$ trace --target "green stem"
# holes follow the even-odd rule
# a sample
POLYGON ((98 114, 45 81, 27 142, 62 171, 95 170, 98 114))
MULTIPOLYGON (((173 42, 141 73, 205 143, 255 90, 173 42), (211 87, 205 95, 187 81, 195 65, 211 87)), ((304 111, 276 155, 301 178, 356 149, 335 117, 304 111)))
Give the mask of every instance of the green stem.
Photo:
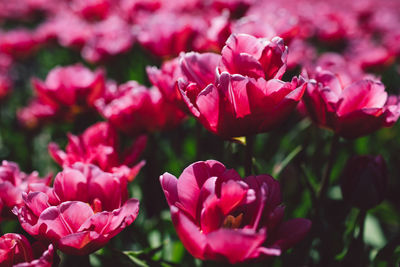
POLYGON ((252 174, 253 164, 252 160, 253 156, 254 137, 253 135, 249 135, 251 136, 246 136, 246 140, 245 159, 245 174, 246 176, 250 176, 252 174))
POLYGON ((317 196, 319 201, 321 201, 325 199, 326 193, 329 187, 332 169, 335 161, 338 149, 338 146, 340 137, 336 134, 335 134, 332 139, 327 165, 322 179, 320 189, 317 196))

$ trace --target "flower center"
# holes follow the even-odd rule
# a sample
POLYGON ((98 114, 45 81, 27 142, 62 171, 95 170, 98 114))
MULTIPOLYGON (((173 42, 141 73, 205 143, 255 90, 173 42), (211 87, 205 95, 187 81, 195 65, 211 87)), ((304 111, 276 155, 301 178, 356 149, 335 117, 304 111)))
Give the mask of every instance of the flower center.
POLYGON ((228 215, 225 219, 223 223, 223 228, 235 229, 239 228, 242 222, 243 217, 243 213, 240 213, 238 216, 228 215))

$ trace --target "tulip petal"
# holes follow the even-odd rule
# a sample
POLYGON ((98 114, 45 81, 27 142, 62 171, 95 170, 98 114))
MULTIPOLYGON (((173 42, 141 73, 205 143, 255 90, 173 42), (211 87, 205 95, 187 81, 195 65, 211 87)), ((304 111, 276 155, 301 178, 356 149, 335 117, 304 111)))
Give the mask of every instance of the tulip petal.
POLYGON ((185 215, 176 207, 172 205, 170 208, 172 221, 175 227, 177 233, 183 244, 188 251, 195 257, 200 259, 204 259, 204 251, 206 244, 206 236, 200 232, 200 228, 196 225, 185 215))
POLYGON ((164 192, 168 205, 175 205, 175 203, 179 201, 179 198, 177 189, 178 179, 174 176, 166 172, 166 173, 160 176, 160 180, 161 186, 164 192))
POLYGON ((341 101, 336 113, 340 116, 342 116, 356 110, 371 108, 383 108, 383 107, 387 100, 388 96, 382 83, 369 80, 362 80, 352 84, 344 89, 341 95, 341 101))
POLYGON ((215 176, 218 176, 225 171, 225 166, 219 162, 210 160, 203 162, 197 162, 192 164, 186 168, 182 173, 178 180, 177 188, 180 202, 186 210, 192 217, 194 220, 197 216, 197 205, 200 193, 201 188, 208 178, 215 176))
POLYGON ((210 84, 215 82, 215 71, 218 65, 220 58, 219 54, 210 53, 206 53, 200 54, 195 52, 191 52, 183 55, 180 59, 180 64, 183 74, 187 77, 189 81, 197 83, 200 88, 203 88, 210 84))
POLYGON ((58 174, 55 179, 54 184, 54 190, 55 194, 59 197, 61 201, 75 200, 79 200, 83 202, 88 202, 87 190, 87 186, 88 180, 83 173, 77 170, 71 169, 68 168, 58 174))
POLYGON ((240 230, 224 229, 220 229, 210 233, 206 235, 207 237, 207 242, 206 253, 208 254, 215 255, 216 259, 221 258, 228 260, 232 264, 233 264, 245 261, 258 247, 260 247, 265 240, 265 232, 261 231, 258 233, 251 230, 246 230, 244 229, 240 230))
POLYGON ((196 104, 201 115, 201 118, 211 130, 216 131, 218 127, 219 123, 220 102, 220 98, 218 90, 213 84, 210 84, 198 95, 196 100, 196 104))
POLYGON ((220 206, 222 211, 225 216, 227 215, 244 200, 247 195, 247 189, 242 185, 235 181, 230 180, 230 181, 223 183, 222 184, 221 189, 220 206))

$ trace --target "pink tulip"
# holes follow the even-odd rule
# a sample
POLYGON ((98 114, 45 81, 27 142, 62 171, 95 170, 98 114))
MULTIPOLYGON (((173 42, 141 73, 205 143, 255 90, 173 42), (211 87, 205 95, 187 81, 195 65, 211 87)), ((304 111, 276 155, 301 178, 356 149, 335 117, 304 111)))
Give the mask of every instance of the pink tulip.
POLYGON ((74 65, 63 67, 57 67, 50 71, 44 82, 34 78, 32 82, 34 88, 38 95, 39 99, 51 106, 61 107, 63 106, 70 107, 74 106, 93 107, 94 103, 103 93, 105 85, 105 79, 103 71, 99 69, 94 72, 80 64, 74 65))
POLYGON ((90 37, 83 48, 82 53, 83 58, 91 62, 97 62, 108 58, 128 51, 132 46, 134 42, 134 37, 130 25, 123 20, 117 16, 110 16, 108 18, 93 25, 92 26, 92 33, 90 37))
POLYGON ((138 215, 139 203, 137 199, 128 199, 127 181, 110 173, 104 172, 94 165, 76 163, 70 168, 66 168, 55 177, 54 188, 51 192, 33 192, 23 195, 24 205, 20 208, 14 208, 14 213, 18 216, 22 227, 30 234, 45 241, 53 243, 56 247, 67 254, 84 255, 91 253, 102 247, 112 238, 133 222, 138 215))
POLYGON ((375 79, 367 78, 359 80, 346 84, 340 76, 332 72, 317 68, 311 77, 315 80, 310 80, 303 100, 308 113, 312 120, 320 126, 331 129, 337 134, 346 138, 355 138, 369 134, 383 127, 390 127, 395 123, 400 115, 400 105, 397 97, 388 98, 388 95, 383 84, 375 79))
POLYGON ((167 172, 159 178, 171 211, 172 221, 181 240, 185 247, 194 257, 204 260, 221 260, 233 263, 243 262, 248 260, 280 255, 282 251, 291 247, 302 239, 311 227, 311 221, 299 218, 283 222, 284 208, 281 204, 281 194, 278 182, 268 175, 250 176, 242 179, 235 170, 227 170, 222 163, 212 160, 195 162, 187 167, 178 179, 167 172))
POLYGON ((135 135, 165 129, 172 128, 179 124, 185 116, 179 109, 172 104, 167 102, 163 97, 159 90, 155 87, 148 89, 134 81, 130 81, 120 85, 116 91, 111 93, 107 94, 107 98, 100 99, 96 104, 99 111, 111 124, 119 130, 129 135, 135 135))
POLYGON ((51 181, 51 174, 45 178, 40 178, 37 172, 34 172, 28 175, 21 171, 20 170, 18 165, 13 162, 3 161, 0 167, 0 201, 2 204, 1 212, 1 216, 0 220, 12 215, 10 211, 15 206, 19 206, 23 205, 22 193, 25 192, 27 193, 31 191, 47 191, 47 185, 49 185, 51 181))
POLYGON ((176 81, 183 76, 179 63, 179 58, 174 59, 169 61, 165 61, 162 65, 160 69, 153 67, 146 67, 147 74, 151 83, 156 87, 157 87, 167 101, 175 104, 182 110, 186 112, 187 108, 178 89, 176 85, 176 81))
POLYGON ((44 82, 36 78, 32 80, 32 84, 37 94, 37 98, 33 100, 29 106, 20 110, 18 115, 22 124, 31 128, 35 127, 39 124, 49 120, 53 120, 57 118, 65 120, 72 120, 79 114, 87 112, 94 111, 94 102, 104 94, 105 86, 105 76, 103 71, 99 69, 93 72, 82 65, 78 64, 64 67, 57 67, 50 71, 44 82))
POLYGON ((13 57, 18 58, 25 57, 31 54, 37 47, 37 43, 33 36, 33 33, 27 30, 23 29, 17 29, 6 32, 0 32, 0 52, 7 54, 13 57))
POLYGON ((44 245, 39 242, 33 244, 33 247, 26 238, 19 234, 9 233, 0 237, 0 265, 6 267, 10 266, 19 267, 51 267, 53 263, 54 256, 58 255, 56 254, 52 245, 50 245, 46 248, 44 245))
POLYGON ((145 148, 147 140, 147 136, 140 136, 132 145, 125 154, 119 153, 119 140, 117 131, 108 123, 104 122, 99 122, 86 129, 82 135, 78 136, 70 134, 68 136, 69 143, 67 144, 65 152, 61 150, 56 143, 50 143, 48 147, 49 152, 53 159, 60 165, 64 167, 70 167, 77 162, 90 163, 96 165, 106 172, 110 172, 119 175, 125 176, 127 180, 132 181, 145 163, 144 159, 131 168, 127 166, 136 162, 140 154, 145 148))
POLYGON ((302 79, 295 78, 290 82, 284 82, 280 80, 286 69, 287 50, 281 38, 277 37, 269 41, 265 39, 258 39, 252 36, 244 34, 233 34, 227 41, 221 55, 210 53, 199 54, 194 52, 181 55, 181 69, 186 78, 178 80, 178 85, 183 98, 191 113, 211 132, 226 138, 255 134, 271 130, 288 117, 303 95, 306 85, 302 79))

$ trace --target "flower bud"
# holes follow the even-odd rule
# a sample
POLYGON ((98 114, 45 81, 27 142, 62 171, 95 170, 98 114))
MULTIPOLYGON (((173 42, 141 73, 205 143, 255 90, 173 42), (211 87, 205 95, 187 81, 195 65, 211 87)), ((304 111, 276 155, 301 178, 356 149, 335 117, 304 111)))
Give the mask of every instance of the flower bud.
POLYGON ((354 156, 348 161, 342 173, 341 180, 341 188, 344 200, 358 208, 367 210, 379 204, 384 198, 388 181, 386 162, 381 155, 376 156, 366 155, 361 156, 354 156))

